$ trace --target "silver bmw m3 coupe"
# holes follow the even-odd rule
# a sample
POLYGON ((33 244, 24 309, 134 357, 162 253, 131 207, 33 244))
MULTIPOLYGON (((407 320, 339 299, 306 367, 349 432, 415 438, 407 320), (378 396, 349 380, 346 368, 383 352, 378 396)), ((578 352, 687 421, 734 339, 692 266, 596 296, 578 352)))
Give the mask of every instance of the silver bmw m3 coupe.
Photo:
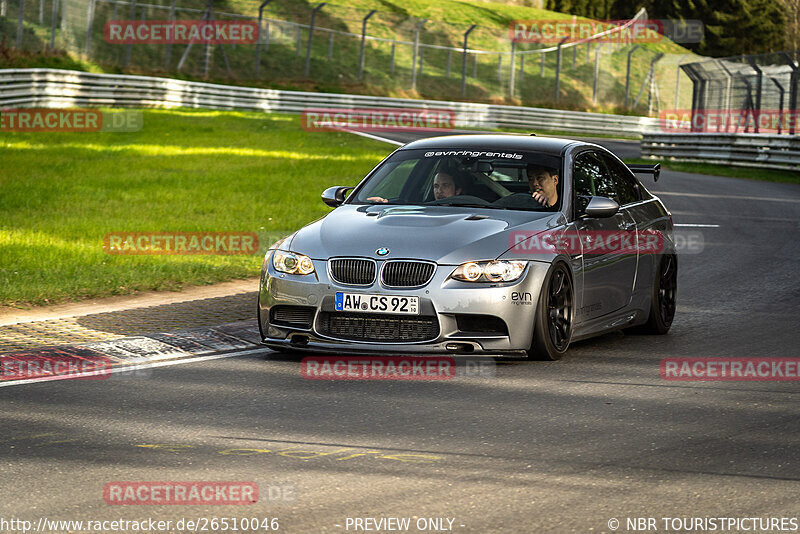
POLYGON ((619 329, 664 335, 672 323, 676 304, 677 266, 672 217, 659 198, 650 193, 634 175, 645 173, 658 180, 658 165, 626 165, 603 147, 575 140, 499 134, 434 137, 413 142, 396 150, 372 170, 356 187, 331 186, 322 193, 322 201, 335 210, 274 244, 265 255, 260 282, 258 318, 263 343, 277 350, 362 354, 420 354, 465 353, 555 360, 561 357, 573 341, 619 329))

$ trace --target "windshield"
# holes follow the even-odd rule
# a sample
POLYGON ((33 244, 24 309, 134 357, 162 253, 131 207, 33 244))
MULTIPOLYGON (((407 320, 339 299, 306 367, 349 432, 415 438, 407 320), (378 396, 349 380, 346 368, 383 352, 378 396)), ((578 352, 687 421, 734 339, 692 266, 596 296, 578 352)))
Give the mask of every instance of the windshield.
POLYGON ((512 209, 546 211, 554 211, 560 209, 562 185, 562 158, 548 153, 511 151, 507 152, 477 151, 459 149, 431 150, 400 150, 385 161, 348 201, 355 204, 434 205, 481 207, 491 209, 512 209))

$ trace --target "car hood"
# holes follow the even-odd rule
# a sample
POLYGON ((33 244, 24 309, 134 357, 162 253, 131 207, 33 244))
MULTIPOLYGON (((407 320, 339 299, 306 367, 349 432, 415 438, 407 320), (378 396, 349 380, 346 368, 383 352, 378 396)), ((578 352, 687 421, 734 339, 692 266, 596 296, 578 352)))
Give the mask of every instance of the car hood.
POLYGON ((436 206, 411 206, 345 205, 339 207, 325 217, 300 229, 294 236, 289 247, 293 251, 305 254, 320 261, 339 256, 353 256, 386 259, 412 258, 429 260, 442 264, 459 264, 466 261, 498 258, 509 249, 512 232, 536 233, 565 224, 565 219, 560 213, 436 206), (389 253, 383 256, 376 254, 379 248, 389 249, 389 253))

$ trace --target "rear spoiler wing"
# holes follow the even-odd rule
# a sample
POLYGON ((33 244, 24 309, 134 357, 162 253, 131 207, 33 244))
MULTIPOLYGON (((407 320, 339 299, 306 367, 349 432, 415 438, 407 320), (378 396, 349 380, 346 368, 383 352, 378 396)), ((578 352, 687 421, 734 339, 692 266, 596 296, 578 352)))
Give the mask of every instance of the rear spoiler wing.
POLYGON ((659 178, 660 174, 660 163, 655 164, 627 164, 627 166, 633 173, 640 174, 652 174, 655 182, 657 182, 659 178))

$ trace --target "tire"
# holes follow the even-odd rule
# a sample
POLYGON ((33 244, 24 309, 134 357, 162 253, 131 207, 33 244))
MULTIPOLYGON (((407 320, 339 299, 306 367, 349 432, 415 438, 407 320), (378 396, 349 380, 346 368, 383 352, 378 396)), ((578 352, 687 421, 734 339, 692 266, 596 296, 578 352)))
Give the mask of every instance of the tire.
POLYGON ((546 360, 553 361, 558 360, 567 352, 571 338, 574 318, 574 287, 570 270, 566 264, 560 262, 553 264, 545 278, 539 298, 535 314, 533 338, 528 354, 528 360, 546 360))
POLYGON ((663 335, 668 332, 673 321, 676 307, 677 281, 677 257, 673 255, 662 256, 653 284, 653 290, 648 320, 645 324, 631 329, 635 333, 654 335, 663 335))

